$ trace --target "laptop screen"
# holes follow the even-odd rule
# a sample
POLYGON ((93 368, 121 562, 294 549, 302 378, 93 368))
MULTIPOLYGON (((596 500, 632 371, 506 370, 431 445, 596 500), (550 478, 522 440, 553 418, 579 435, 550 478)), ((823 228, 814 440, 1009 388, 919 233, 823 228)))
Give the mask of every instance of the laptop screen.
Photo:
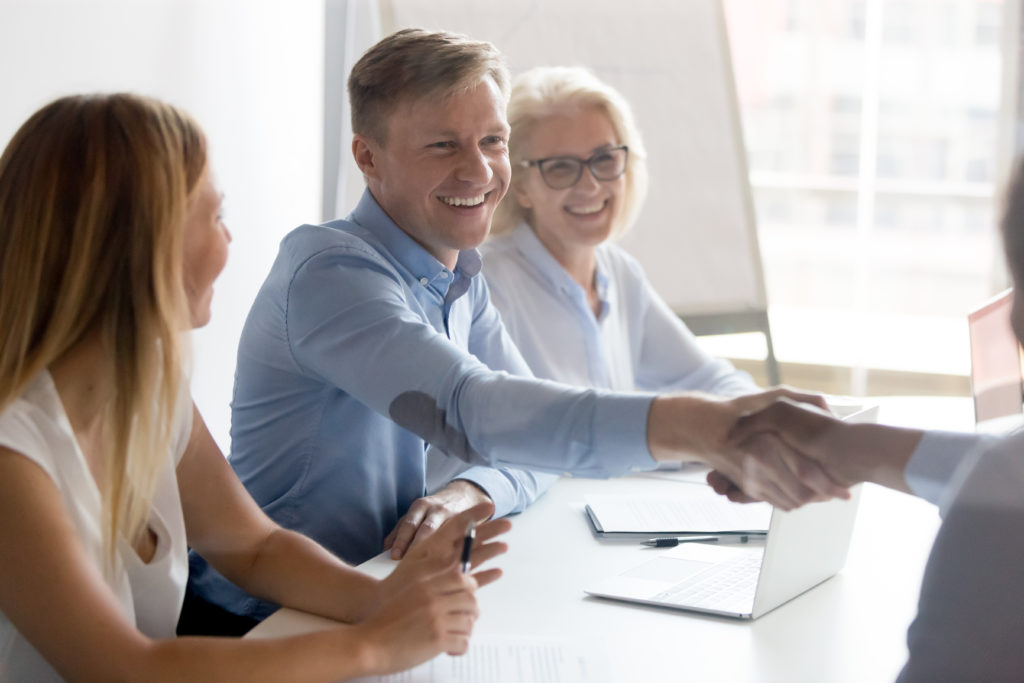
POLYGON ((1024 386, 1022 382, 1022 364, 1021 350, 1010 324, 1010 312, 1012 304, 1012 289, 1004 292, 977 309, 968 314, 968 320, 971 354, 971 382, 977 422, 1021 414, 1024 403, 1024 386))

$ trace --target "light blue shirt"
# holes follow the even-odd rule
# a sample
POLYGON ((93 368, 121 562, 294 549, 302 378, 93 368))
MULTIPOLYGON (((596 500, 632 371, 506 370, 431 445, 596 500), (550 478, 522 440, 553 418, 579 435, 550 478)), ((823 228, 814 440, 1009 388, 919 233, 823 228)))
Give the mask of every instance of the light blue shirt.
POLYGON ((596 285, 602 311, 596 318, 583 289, 540 242, 531 228, 524 223, 509 233, 490 239, 482 248, 484 271, 492 298, 511 337, 536 376, 577 385, 631 391, 636 389, 660 392, 699 391, 732 397, 759 390, 748 374, 737 370, 727 361, 712 357, 700 348, 693 334, 652 288, 638 262, 614 244, 604 243, 596 249, 596 285))
MULTIPOLYGON (((350 563, 359 563, 380 553, 384 539, 413 501, 425 494, 425 443, 473 464, 500 467, 516 465, 601 478, 655 465, 646 447, 646 422, 652 394, 625 395, 571 387, 510 374, 528 372, 490 303, 476 250, 462 252, 452 273, 393 223, 367 191, 349 218, 318 226, 302 225, 283 239, 277 258, 251 309, 240 339, 232 415, 232 466, 260 506, 278 523, 308 535, 350 563)), ((273 608, 240 592, 193 554, 191 585, 198 594, 237 613, 264 616, 273 608)), ((480 483, 494 499, 499 512, 507 512, 532 495, 530 473, 476 469, 459 476, 480 483)))
POLYGON ((940 511, 944 513, 970 467, 980 453, 1000 443, 1001 437, 989 434, 941 431, 926 431, 908 462, 904 476, 912 492, 917 496, 940 507, 940 511))

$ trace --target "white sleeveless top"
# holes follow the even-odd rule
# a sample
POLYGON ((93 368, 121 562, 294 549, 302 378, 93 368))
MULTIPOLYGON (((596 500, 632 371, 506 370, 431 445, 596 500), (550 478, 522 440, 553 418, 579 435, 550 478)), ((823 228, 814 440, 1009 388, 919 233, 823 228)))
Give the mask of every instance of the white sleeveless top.
MULTIPOLYGON (((98 489, 75 438, 50 374, 44 370, 32 382, 22 396, 0 414, 0 445, 20 453, 42 467, 60 491, 67 513, 88 555, 99 569, 127 616, 141 632, 152 638, 174 638, 188 574, 187 544, 175 469, 187 446, 192 426, 191 398, 186 382, 180 396, 170 452, 159 480, 149 523, 157 539, 154 556, 149 563, 143 563, 131 545, 121 538, 112 572, 105 572, 101 522, 101 501, 98 489)), ((5 615, 0 611, 0 681, 61 681, 60 676, 23 637, 5 615)))

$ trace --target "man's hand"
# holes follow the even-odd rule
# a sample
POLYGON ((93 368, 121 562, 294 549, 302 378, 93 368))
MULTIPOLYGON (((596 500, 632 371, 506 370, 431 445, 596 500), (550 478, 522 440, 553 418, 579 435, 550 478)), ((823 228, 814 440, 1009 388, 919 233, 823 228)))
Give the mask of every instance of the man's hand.
POLYGON ((483 490, 467 480, 454 480, 435 493, 416 500, 385 539, 383 548, 391 550, 391 559, 400 560, 409 549, 433 534, 448 519, 461 512, 481 503, 490 503, 491 499, 483 490))
MULTIPOLYGON (((739 451, 762 457, 795 457, 817 463, 832 481, 847 487, 866 480, 909 493, 904 473, 908 462, 922 435, 920 431, 870 424, 848 424, 830 416, 806 409, 785 398, 781 398, 756 412, 740 417, 728 438, 730 445, 739 451)), ((718 492, 737 502, 747 502, 764 498, 745 488, 724 471, 714 471, 708 474, 708 483, 718 492)))
MULTIPOLYGON (((493 504, 488 501, 471 507, 463 512, 453 515, 433 534, 410 549, 389 576, 381 580, 377 597, 378 604, 382 604, 393 597, 417 577, 429 576, 452 567, 456 567, 461 554, 467 523, 471 519, 476 522, 475 537, 470 565, 474 568, 507 551, 507 544, 492 540, 511 529, 511 523, 506 519, 488 520, 494 510, 493 504)), ((478 586, 485 586, 501 576, 500 569, 490 569, 473 573, 478 586)))
POLYGON ((803 402, 827 411, 824 399, 817 395, 797 392, 787 388, 777 388, 766 392, 726 400, 698 394, 688 394, 654 399, 648 419, 648 445, 655 460, 699 459, 708 464, 752 499, 765 500, 780 508, 788 510, 808 502, 836 497, 849 497, 847 489, 829 476, 819 463, 791 449, 778 447, 780 443, 764 444, 760 448, 742 449, 728 435, 738 419, 747 414, 759 411, 783 398, 803 402))

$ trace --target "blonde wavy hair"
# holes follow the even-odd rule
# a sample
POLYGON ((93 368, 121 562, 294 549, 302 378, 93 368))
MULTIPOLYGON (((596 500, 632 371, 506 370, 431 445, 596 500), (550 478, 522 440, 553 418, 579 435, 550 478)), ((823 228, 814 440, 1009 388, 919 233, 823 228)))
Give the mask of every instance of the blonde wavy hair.
POLYGON ((36 375, 89 335, 98 331, 112 371, 113 398, 102 409, 101 426, 109 441, 103 465, 104 548, 109 562, 115 557, 118 534, 133 541, 144 531, 159 474, 166 460, 187 354, 182 334, 190 324, 182 270, 184 220, 188 199, 207 166, 206 138, 191 116, 165 103, 131 94, 67 96, 44 106, 20 127, 0 157, 0 330, 0 411, 17 398, 36 375))
POLYGON ((497 208, 493 220, 491 233, 496 235, 509 231, 523 221, 531 222, 530 212, 522 207, 516 199, 514 189, 520 186, 528 169, 520 163, 525 160, 523 143, 546 118, 569 109, 597 108, 607 116, 621 144, 627 145, 629 149, 623 205, 611 234, 613 239, 622 235, 633 225, 642 207, 647 192, 648 182, 645 148, 630 106, 620 93, 599 79, 588 69, 580 67, 548 66, 531 69, 516 77, 512 86, 507 115, 511 130, 509 144, 512 169, 511 188, 497 208))

